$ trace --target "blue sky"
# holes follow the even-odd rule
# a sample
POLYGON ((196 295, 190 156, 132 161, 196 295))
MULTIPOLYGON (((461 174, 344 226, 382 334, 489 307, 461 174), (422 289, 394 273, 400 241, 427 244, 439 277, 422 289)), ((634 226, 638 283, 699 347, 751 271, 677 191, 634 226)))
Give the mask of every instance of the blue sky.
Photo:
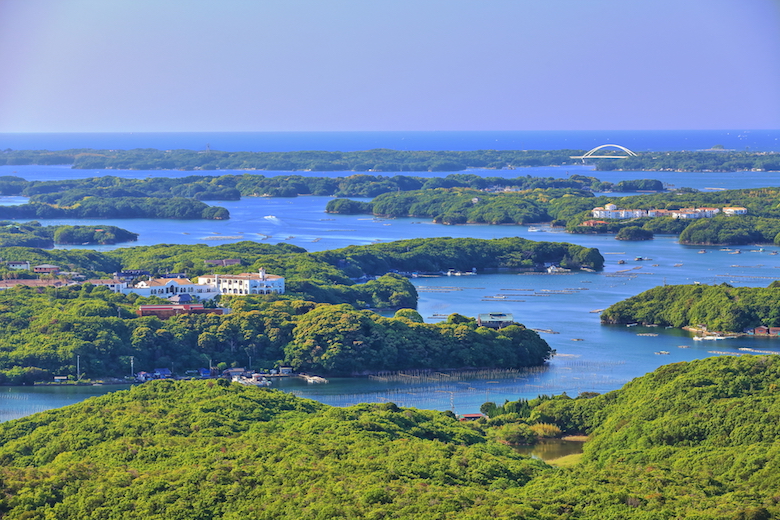
POLYGON ((780 129, 780 1, 771 0, 355 0, 0 0, 0 132, 184 131, 491 130, 780 129))

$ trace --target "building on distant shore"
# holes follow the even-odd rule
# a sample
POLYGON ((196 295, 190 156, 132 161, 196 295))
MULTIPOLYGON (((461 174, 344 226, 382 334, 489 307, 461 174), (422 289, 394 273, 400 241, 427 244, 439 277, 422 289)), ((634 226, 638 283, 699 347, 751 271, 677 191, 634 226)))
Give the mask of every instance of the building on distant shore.
POLYGON ((11 269, 22 270, 31 270, 31 265, 29 261, 7 261, 6 263, 7 267, 11 269))
POLYGON ((725 215, 740 215, 747 214, 747 209, 742 207, 728 207, 723 209, 712 207, 682 208, 677 210, 657 209, 644 210, 640 209, 622 209, 613 204, 607 204, 603 207, 596 207, 591 212, 592 218, 629 219, 647 217, 653 218, 664 217, 669 217, 677 219, 688 219, 711 218, 722 211, 725 215))

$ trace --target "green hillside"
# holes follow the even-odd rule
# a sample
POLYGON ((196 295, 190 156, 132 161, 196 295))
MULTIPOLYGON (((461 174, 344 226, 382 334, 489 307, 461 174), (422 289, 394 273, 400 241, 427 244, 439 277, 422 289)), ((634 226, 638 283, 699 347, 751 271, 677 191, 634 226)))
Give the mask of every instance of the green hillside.
POLYGON ((335 408, 274 391, 216 382, 156 382, 0 425, 0 517, 7 519, 180 519, 295 518, 534 519, 630 519, 765 520, 779 515, 780 443, 779 356, 718 357, 665 366, 606 395, 573 399, 563 396, 532 401, 528 414, 507 414, 483 423, 459 423, 449 413, 397 408, 392 402, 335 408), (580 464, 562 470, 516 454, 512 449, 489 439, 508 421, 555 424, 566 432, 588 431, 591 436, 580 464))

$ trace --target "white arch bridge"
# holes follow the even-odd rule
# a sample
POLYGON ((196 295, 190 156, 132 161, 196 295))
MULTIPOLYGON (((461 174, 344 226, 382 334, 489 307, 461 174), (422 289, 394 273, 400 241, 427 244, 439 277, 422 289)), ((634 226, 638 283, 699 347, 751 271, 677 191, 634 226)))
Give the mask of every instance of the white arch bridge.
POLYGON ((569 156, 573 159, 580 159, 584 162, 588 159, 619 159, 639 156, 636 153, 623 146, 615 144, 606 144, 595 147, 581 156, 569 156), (605 148, 615 148, 621 150, 628 155, 596 155, 596 153, 605 148))

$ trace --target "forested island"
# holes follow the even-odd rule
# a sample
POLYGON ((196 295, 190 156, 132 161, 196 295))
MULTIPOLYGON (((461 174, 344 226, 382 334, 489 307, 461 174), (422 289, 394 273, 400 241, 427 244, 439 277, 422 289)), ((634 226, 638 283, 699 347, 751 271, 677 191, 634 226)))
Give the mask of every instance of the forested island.
POLYGON ((136 241, 139 234, 114 226, 71 226, 67 225, 55 226, 43 226, 37 221, 22 223, 7 221, 0 221, 0 247, 18 247, 52 248, 55 244, 66 245, 102 245, 136 241))
MULTIPOLYGON (((176 365, 182 370, 201 366, 206 358, 230 365, 269 369, 284 363, 297 369, 332 374, 353 374, 411 368, 521 367, 542 364, 553 352, 538 335, 519 324, 496 330, 478 326, 473 318, 452 314, 445 323, 425 324, 415 310, 418 294, 408 279, 394 272, 439 272, 451 269, 530 269, 543 267, 545 263, 600 269, 604 261, 598 250, 565 243, 535 242, 518 238, 488 240, 437 238, 409 240, 311 253, 290 244, 275 245, 246 242, 211 247, 204 245, 164 245, 124 248, 106 252, 9 247, 2 250, 5 259, 64 265, 89 278, 105 277, 122 269, 145 269, 154 275, 172 272, 196 276, 216 272, 228 274, 264 270, 286 277, 286 292, 282 295, 221 296, 220 305, 233 309, 229 315, 182 315, 163 321, 155 317, 136 317, 138 305, 166 302, 155 296, 122 295, 91 284, 41 288, 19 287, 0 291, 0 383, 17 384, 51 379, 56 374, 75 374, 76 355, 91 378, 125 374, 132 355, 137 369, 176 365), (235 259, 240 262, 223 268, 205 264, 205 260, 235 259), (394 318, 387 318, 367 309, 400 309, 394 318)), ((20 277, 20 271, 3 266, 0 271, 4 278, 20 277)))
POLYGON ((663 191, 662 182, 655 180, 633 180, 614 183, 602 181, 592 176, 573 175, 563 178, 523 176, 510 178, 461 173, 437 177, 423 177, 407 175, 385 175, 356 174, 343 177, 325 177, 285 174, 270 176, 244 173, 206 176, 196 175, 175 178, 153 177, 141 179, 131 179, 108 175, 99 177, 56 181, 30 181, 14 176, 0 176, 0 195, 30 197, 30 202, 72 207, 88 197, 102 199, 131 198, 186 198, 198 200, 238 200, 243 196, 292 197, 303 195, 350 197, 374 197, 383 193, 404 191, 427 190, 439 188, 468 188, 476 190, 527 190, 557 188, 570 188, 574 190, 628 192, 639 190, 652 191, 663 191))
POLYGON ((216 381, 159 381, 0 424, 0 514, 6 518, 102 519, 109 516, 127 519, 168 518, 402 518, 520 518, 538 520, 684 518, 769 520, 780 513, 776 497, 778 484, 780 405, 776 395, 780 364, 777 356, 714 358, 665 366, 603 396, 585 392, 576 398, 563 395, 489 406, 489 419, 465 423, 451 413, 399 408, 394 403, 366 404, 339 409, 276 391, 216 381), (505 444, 568 433, 589 433, 582 457, 554 467, 518 454, 505 444))
POLYGON ((718 285, 699 284, 659 286, 612 305, 601 314, 602 323, 615 324, 640 323, 667 326, 704 328, 709 331, 732 332, 741 332, 746 329, 753 329, 760 326, 780 327, 780 282, 774 281, 767 288, 735 287, 725 283, 718 285))
MULTIPOLYGON (((238 170, 242 169, 288 171, 300 170, 315 171, 447 172, 465 170, 469 168, 512 168, 542 166, 557 166, 582 163, 578 158, 587 150, 485 150, 463 151, 405 151, 382 149, 349 152, 307 151, 279 152, 240 152, 142 149, 122 150, 73 149, 60 151, 7 149, 0 154, 0 165, 69 165, 78 169, 191 170, 238 170)), ((597 170, 606 171, 780 171, 780 156, 774 153, 727 150, 715 147, 709 150, 670 152, 642 152, 624 159, 592 159, 597 170)), ((622 151, 602 149, 600 155, 624 156, 622 151)))

